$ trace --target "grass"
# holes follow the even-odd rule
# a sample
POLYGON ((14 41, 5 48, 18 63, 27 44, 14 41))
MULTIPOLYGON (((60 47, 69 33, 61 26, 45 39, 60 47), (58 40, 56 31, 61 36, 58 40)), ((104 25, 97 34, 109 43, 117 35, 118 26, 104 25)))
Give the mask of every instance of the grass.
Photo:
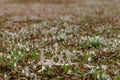
POLYGON ((86 41, 85 41, 79 45, 83 48, 97 48, 97 49, 101 47, 106 48, 107 46, 105 43, 99 40, 95 40, 89 41, 90 40, 86 41))
POLYGON ((28 80, 86 80, 119 80, 120 68, 119 70, 120 64, 119 54, 120 52, 120 32, 119 25, 120 9, 117 0, 112 2, 106 1, 105 0, 99 1, 92 0, 91 2, 79 0, 77 3, 69 3, 63 4, 56 2, 51 3, 46 1, 45 4, 41 3, 35 4, 23 4, 25 3, 18 4, 14 3, 14 4, 9 3, 0 5, 0 13, 5 15, 0 15, 0 79, 5 80, 27 79, 28 80), (45 16, 42 14, 45 13, 45 16), (116 5, 113 4, 116 3, 116 5), (35 18, 32 17, 35 16, 35 18))

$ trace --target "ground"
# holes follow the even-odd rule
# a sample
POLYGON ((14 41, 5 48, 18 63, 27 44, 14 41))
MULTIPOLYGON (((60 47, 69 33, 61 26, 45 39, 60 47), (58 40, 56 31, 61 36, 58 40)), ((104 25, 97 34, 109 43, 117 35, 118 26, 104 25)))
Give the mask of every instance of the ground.
POLYGON ((23 0, 1 0, 0 3, 0 80, 58 80, 120 80, 120 9, 119 0, 62 0, 39 0, 41 1, 33 0, 29 0, 25 1, 23 0))

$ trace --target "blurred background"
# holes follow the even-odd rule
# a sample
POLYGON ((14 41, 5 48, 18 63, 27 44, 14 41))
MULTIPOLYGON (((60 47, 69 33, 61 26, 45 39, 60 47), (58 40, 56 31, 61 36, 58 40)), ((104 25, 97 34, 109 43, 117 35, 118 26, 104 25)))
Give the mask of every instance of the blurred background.
POLYGON ((32 2, 37 3, 35 2, 39 3, 37 2, 42 3, 57 3, 55 4, 64 3, 73 3, 80 0, 0 0, 1 2, 10 3, 34 3, 32 2))

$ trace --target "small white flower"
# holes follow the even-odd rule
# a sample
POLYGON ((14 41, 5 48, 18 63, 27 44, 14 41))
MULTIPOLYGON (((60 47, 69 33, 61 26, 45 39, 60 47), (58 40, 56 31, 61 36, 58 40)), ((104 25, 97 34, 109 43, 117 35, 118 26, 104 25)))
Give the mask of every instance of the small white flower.
POLYGON ((95 68, 93 68, 90 70, 90 74, 91 73, 95 72, 95 68))
POLYGON ((18 66, 16 65, 18 64, 14 63, 14 67, 18 66))
POLYGON ((26 76, 29 76, 29 72, 27 70, 25 73, 26 76))
POLYGON ((25 70, 23 68, 22 71, 23 75, 25 72, 25 70))
POLYGON ((18 58, 14 56, 14 58, 12 59, 16 60, 18 58))
POLYGON ((65 22, 63 25, 64 26, 68 26, 68 23, 65 22))
POLYGON ((94 51, 90 51, 90 54, 94 55, 96 53, 94 51))
POLYGON ((102 75, 102 78, 106 78, 106 74, 104 72, 102 75))
POLYGON ((46 70, 45 69, 45 66, 42 66, 41 72, 42 71, 46 70))
POLYGON ((20 43, 18 43, 18 47, 21 48, 24 46, 20 43))
POLYGON ((32 78, 36 76, 36 74, 34 73, 30 73, 30 77, 32 78))
POLYGON ((102 65, 101 67, 104 71, 105 69, 106 71, 107 67, 106 65, 102 65))
POLYGON ((54 46, 56 51, 58 50, 58 43, 56 43, 52 46, 54 46))
POLYGON ((110 76, 108 74, 104 73, 102 74, 102 78, 103 78, 107 80, 111 80, 110 76))
POLYGON ((113 72, 115 73, 113 74, 119 74, 119 70, 117 70, 113 72))
POLYGON ((25 67, 25 70, 28 71, 29 70, 28 67, 25 67))
POLYGON ((117 42, 117 39, 114 39, 114 42, 117 42))
POLYGON ((7 78, 7 76, 5 72, 4 74, 4 78, 7 78))
POLYGON ((11 55, 7 55, 7 59, 11 59, 11 55))
POLYGON ((29 61, 26 63, 31 64, 31 62, 29 61))
POLYGON ((22 52, 18 51, 18 54, 21 55, 21 53, 22 52))
POLYGON ((78 51, 73 50, 73 53, 76 53, 78 51))
POLYGON ((107 80, 113 80, 111 78, 107 78, 107 80))
POLYGON ((71 21, 71 16, 65 16, 60 18, 62 19, 61 20, 67 21, 71 21))
POLYGON ((57 47, 58 47, 58 43, 56 43, 52 46, 57 47))
POLYGON ((96 69, 99 69, 101 67, 97 66, 96 69))
POLYGON ((70 70, 69 69, 67 73, 70 74, 73 72, 70 70))
POLYGON ((33 65, 33 67, 35 70, 37 66, 35 65, 33 65))
POLYGON ((30 51, 30 49, 28 48, 26 48, 26 51, 30 51))
POLYGON ((90 56, 88 59, 88 63, 89 62, 92 60, 90 56))
POLYGON ((107 52, 107 48, 105 48, 104 47, 103 52, 107 52))
POLYGON ((0 51, 0 56, 4 56, 3 55, 0 51))
POLYGON ((120 40, 118 42, 120 45, 120 40))
POLYGON ((120 34, 119 33, 118 38, 120 38, 120 34))
POLYGON ((97 74, 97 79, 100 79, 100 74, 97 74))

